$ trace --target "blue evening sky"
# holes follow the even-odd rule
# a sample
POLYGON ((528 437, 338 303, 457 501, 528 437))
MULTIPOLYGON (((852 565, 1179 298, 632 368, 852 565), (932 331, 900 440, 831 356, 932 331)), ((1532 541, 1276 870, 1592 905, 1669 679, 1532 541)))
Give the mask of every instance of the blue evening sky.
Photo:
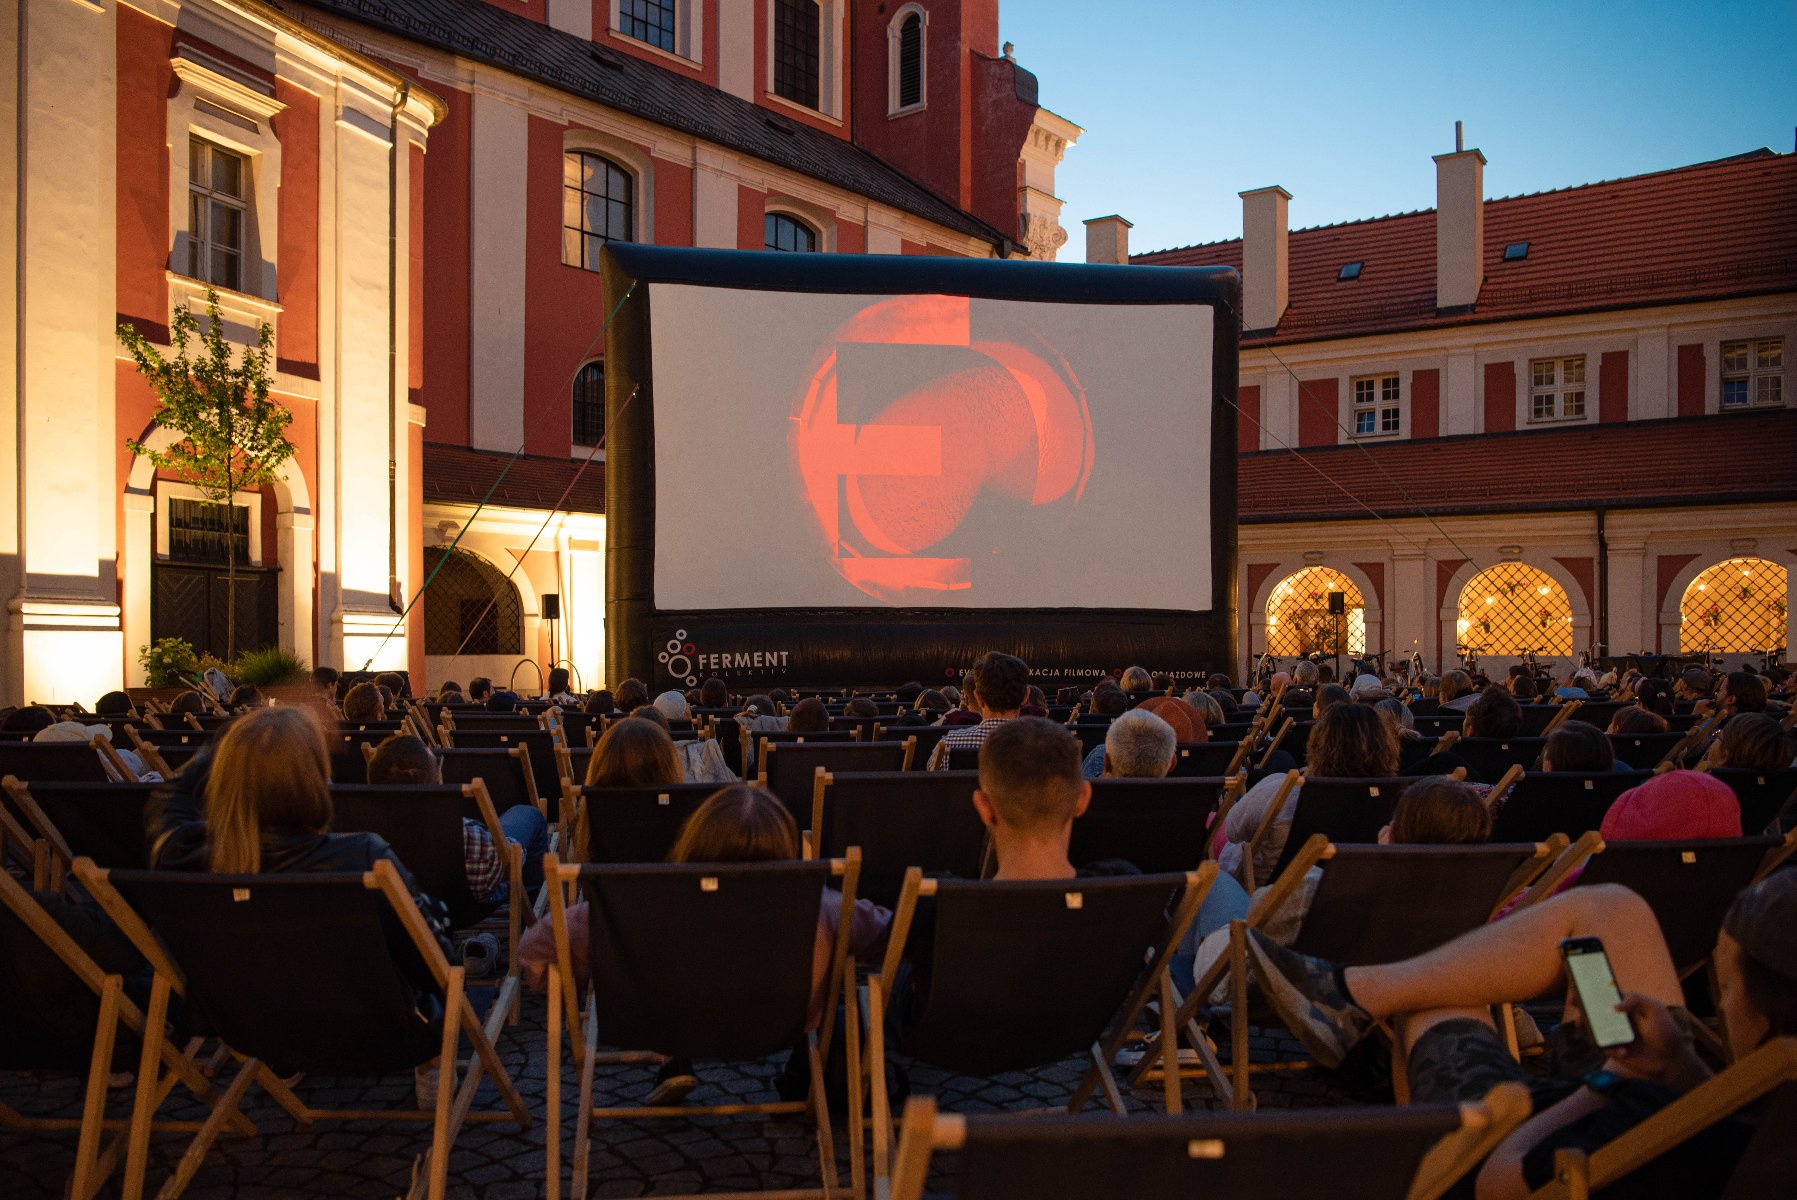
POLYGON ((1550 189, 1703 161, 1764 146, 1790 153, 1797 119, 1797 0, 1686 3, 1506 0, 1502 3, 1257 3, 1234 0, 1002 0, 1001 38, 1015 42, 1018 62, 1039 75, 1042 104, 1087 129, 1057 172, 1069 240, 1060 259, 1083 260, 1083 219, 1117 212, 1134 222, 1130 246, 1138 251, 1237 237, 1241 230, 1239 191, 1278 183, 1291 193, 1290 222, 1296 228, 1434 206, 1434 154, 1453 150, 1453 121, 1466 122, 1466 144, 1485 152, 1487 198, 1550 189))

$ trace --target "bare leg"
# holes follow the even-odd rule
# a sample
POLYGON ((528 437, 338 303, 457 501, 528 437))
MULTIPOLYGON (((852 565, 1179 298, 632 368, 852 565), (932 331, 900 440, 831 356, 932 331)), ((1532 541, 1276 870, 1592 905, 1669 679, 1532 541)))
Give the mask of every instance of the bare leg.
POLYGON ((1671 1005, 1683 1004, 1682 991, 1658 924, 1648 904, 1630 890, 1613 884, 1572 889, 1543 903, 1473 931, 1429 953, 1398 963, 1348 969, 1343 975, 1355 1002, 1375 1019, 1445 1008, 1469 1009, 1525 1001, 1548 995, 1563 985, 1563 967, 1558 945, 1562 938, 1590 936, 1602 937, 1619 988, 1671 1005))

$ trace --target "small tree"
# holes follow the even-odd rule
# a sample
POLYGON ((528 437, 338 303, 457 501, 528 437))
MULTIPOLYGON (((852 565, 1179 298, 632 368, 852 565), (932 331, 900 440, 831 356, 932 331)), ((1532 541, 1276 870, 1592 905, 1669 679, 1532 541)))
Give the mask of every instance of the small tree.
POLYGON ((236 572, 234 498, 239 492, 256 490, 276 479, 283 464, 294 455, 294 445, 284 436, 292 413, 269 397, 273 329, 266 322, 259 326, 257 347, 245 349, 236 362, 225 335, 216 291, 207 289, 207 324, 203 332, 187 304, 176 307, 170 333, 175 357, 167 358, 128 322, 120 324, 117 335, 158 397, 154 421, 176 433, 178 440, 162 451, 130 438, 126 448, 195 487, 210 502, 224 509, 227 555, 227 592, 226 659, 235 657, 235 598, 236 572), (190 344, 197 342, 194 356, 189 355, 190 344))

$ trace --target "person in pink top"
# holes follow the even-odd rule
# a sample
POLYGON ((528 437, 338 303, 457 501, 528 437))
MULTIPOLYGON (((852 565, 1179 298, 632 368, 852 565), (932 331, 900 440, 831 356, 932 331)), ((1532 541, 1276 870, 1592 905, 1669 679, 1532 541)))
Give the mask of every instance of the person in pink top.
MULTIPOLYGON (((784 804, 766 790, 752 785, 733 784, 714 792, 688 819, 667 860, 674 863, 781 861, 800 857, 797 825, 784 804)), ((841 894, 830 887, 821 892, 812 969, 813 990, 808 1027, 815 1030, 822 1020, 834 945, 841 918, 841 894)), ((892 916, 890 911, 865 899, 858 899, 853 910, 848 950, 861 962, 878 963, 892 916)), ((548 969, 555 959, 555 937, 550 921, 537 921, 519 944, 519 961, 524 984, 536 991, 546 990, 548 969)), ((691 1063, 675 1059, 663 1064, 646 1104, 676 1105, 698 1085, 691 1063)), ((566 910, 572 965, 577 991, 588 984, 588 906, 583 900, 566 910)))

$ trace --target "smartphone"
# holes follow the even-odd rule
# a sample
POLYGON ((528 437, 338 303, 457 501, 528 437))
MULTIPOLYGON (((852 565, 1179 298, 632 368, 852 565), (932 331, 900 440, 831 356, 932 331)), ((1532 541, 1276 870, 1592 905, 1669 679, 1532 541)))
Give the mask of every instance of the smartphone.
POLYGON ((1560 949, 1595 1045, 1605 1049, 1634 1043, 1636 1034, 1629 1016, 1615 1008, 1622 999, 1600 938, 1567 938, 1560 942, 1560 949))

